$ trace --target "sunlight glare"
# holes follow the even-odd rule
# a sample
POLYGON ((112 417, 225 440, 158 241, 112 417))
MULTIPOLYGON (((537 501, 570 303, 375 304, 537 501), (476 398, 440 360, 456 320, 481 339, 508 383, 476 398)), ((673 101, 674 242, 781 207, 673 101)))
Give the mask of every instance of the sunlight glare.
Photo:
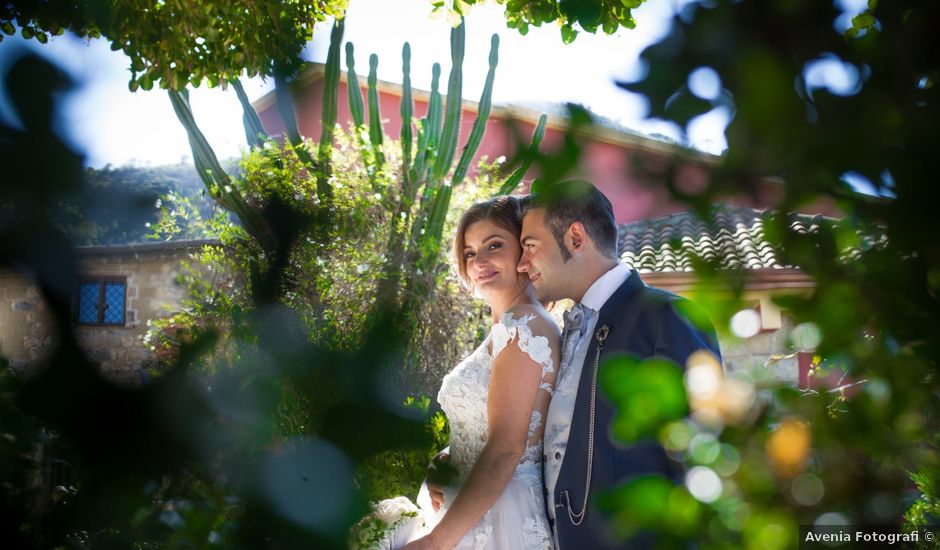
POLYGON ((761 330, 761 322, 760 315, 754 309, 745 309, 736 313, 730 320, 730 327, 733 334, 739 338, 746 339, 755 335, 761 330))

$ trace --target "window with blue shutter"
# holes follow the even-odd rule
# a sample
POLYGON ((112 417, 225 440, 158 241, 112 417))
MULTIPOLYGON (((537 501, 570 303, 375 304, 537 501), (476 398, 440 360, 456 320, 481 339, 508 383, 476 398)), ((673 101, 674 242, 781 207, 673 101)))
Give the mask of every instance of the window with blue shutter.
POLYGON ((94 326, 124 326, 125 322, 126 296, 126 279, 107 278, 109 279, 88 279, 80 282, 77 295, 76 320, 79 325, 94 326))

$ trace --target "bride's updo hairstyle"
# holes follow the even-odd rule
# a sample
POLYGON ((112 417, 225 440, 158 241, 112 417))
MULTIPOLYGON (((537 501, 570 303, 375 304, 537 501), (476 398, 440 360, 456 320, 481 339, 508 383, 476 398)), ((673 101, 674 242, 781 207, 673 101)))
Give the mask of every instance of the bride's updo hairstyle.
POLYGON ((455 264, 459 278, 467 290, 473 287, 468 275, 463 251, 465 246, 465 233, 472 224, 481 221, 490 221, 514 235, 518 239, 521 233, 522 223, 522 212, 521 201, 517 196, 504 195, 473 204, 463 214, 458 222, 453 249, 455 264))

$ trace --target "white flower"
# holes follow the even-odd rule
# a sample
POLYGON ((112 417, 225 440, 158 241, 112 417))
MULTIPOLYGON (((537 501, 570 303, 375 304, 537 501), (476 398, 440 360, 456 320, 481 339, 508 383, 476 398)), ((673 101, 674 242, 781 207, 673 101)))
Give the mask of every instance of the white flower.
POLYGON ((387 499, 379 502, 375 505, 374 514, 376 518, 390 525, 400 520, 404 514, 417 512, 418 508, 406 497, 401 496, 391 499, 387 499))
POLYGON ((498 164, 501 164, 505 162, 506 161, 506 157, 504 155, 500 155, 496 160, 495 162, 498 164))

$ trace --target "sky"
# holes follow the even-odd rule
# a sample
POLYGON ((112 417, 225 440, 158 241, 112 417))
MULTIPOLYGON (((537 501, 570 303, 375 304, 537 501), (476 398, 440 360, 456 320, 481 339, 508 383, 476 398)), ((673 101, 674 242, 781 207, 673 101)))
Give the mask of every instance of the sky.
MULTIPOLYGON (((647 106, 644 98, 616 87, 615 81, 641 79, 645 70, 638 58, 644 48, 665 36, 675 11, 690 0, 649 0, 633 13, 637 20, 636 30, 622 29, 613 35, 581 33, 573 44, 563 45, 557 25, 532 28, 526 37, 506 27, 501 6, 490 4, 475 6, 467 18, 467 38, 464 68, 464 98, 479 99, 486 73, 490 38, 494 32, 500 35, 499 61, 493 95, 496 103, 577 102, 640 133, 664 135, 717 155, 727 147, 723 132, 731 113, 718 109, 693 120, 685 132, 672 123, 646 119, 647 106)), ((59 119, 76 147, 86 153, 86 165, 96 167, 107 165, 156 165, 189 161, 191 154, 185 132, 175 116, 166 92, 158 89, 133 92, 128 91, 129 59, 121 52, 112 52, 107 42, 62 35, 43 45, 16 37, 6 37, 0 44, 0 66, 14 49, 27 47, 56 61, 80 83, 78 91, 69 97, 59 119)), ((368 54, 379 54, 378 77, 383 80, 401 83, 401 45, 408 40, 412 49, 412 84, 418 88, 429 89, 432 63, 439 62, 445 79, 449 69, 449 23, 443 17, 433 16, 427 0, 349 0, 344 40, 355 43, 358 73, 366 74, 368 54)), ((202 87, 191 91, 191 103, 197 121, 220 158, 235 156, 246 148, 241 120, 241 108, 233 91, 202 87)), ((323 62, 327 53, 330 21, 317 27, 313 40, 301 55, 305 60, 323 62)), ((815 68, 821 86, 851 88, 837 61, 828 60, 828 69, 815 68)), ((272 80, 242 79, 249 98, 255 100, 274 88, 272 80)), ((690 84, 706 92, 720 85, 707 70, 698 71, 690 84)), ((837 0, 847 11, 863 0, 837 0)), ((9 111, 0 97, 0 114, 7 116, 9 111)))

